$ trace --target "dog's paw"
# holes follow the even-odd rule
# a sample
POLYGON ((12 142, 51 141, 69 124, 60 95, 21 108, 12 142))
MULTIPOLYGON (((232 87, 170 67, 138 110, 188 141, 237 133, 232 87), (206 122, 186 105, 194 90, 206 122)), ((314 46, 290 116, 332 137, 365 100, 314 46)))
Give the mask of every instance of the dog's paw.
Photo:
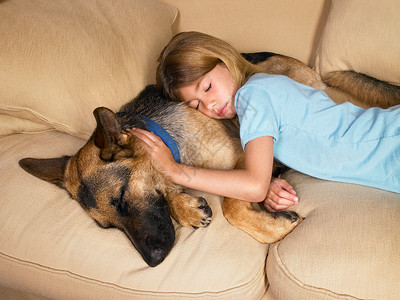
POLYGON ((272 213, 273 216, 276 222, 276 225, 281 229, 276 231, 282 234, 281 238, 290 232, 301 223, 304 218, 303 218, 293 211, 278 211, 280 212, 276 212, 272 213))
POLYGON ((183 193, 179 194, 179 195, 172 198, 172 201, 170 201, 171 213, 178 223, 179 223, 183 226, 196 228, 202 227, 206 227, 210 224, 212 217, 212 211, 206 200, 202 197, 196 197, 183 193))
POLYGON ((296 212, 292 211, 278 211, 273 213, 275 219, 276 218, 284 218, 288 220, 290 220, 291 223, 296 223, 297 221, 301 221, 301 219, 299 215, 296 212))
POLYGON ((198 199, 199 205, 197 208, 200 212, 201 217, 200 222, 201 226, 197 226, 193 225, 191 226, 196 229, 199 227, 206 227, 210 224, 212 217, 212 211, 206 200, 202 197, 199 197, 198 199))

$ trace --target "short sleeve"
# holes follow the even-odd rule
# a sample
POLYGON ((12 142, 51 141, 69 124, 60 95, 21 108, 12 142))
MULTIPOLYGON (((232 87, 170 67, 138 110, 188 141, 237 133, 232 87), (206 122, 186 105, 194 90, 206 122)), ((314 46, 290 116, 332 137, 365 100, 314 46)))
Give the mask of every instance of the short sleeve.
POLYGON ((262 85, 256 82, 254 83, 248 82, 238 91, 235 97, 235 105, 240 124, 240 136, 243 149, 248 142, 256 138, 264 136, 272 136, 275 142, 279 139, 279 131, 281 123, 279 118, 280 114, 276 110, 271 100, 271 96, 267 89, 262 85))

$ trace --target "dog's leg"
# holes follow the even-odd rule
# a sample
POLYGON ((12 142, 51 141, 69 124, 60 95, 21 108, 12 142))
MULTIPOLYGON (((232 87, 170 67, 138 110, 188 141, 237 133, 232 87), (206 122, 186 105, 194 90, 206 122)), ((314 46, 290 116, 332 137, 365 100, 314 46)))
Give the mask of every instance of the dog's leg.
POLYGON ((225 198, 223 202, 223 211, 226 218, 232 225, 241 229, 253 237, 261 243, 273 243, 281 239, 289 233, 300 223, 301 219, 295 212, 290 212, 284 211, 276 213, 272 213, 262 210, 259 211, 254 208, 250 202, 248 202, 230 198, 225 198))
POLYGON ((211 221, 212 211, 205 199, 201 197, 195 197, 185 193, 177 192, 172 192, 167 195, 167 200, 169 204, 172 217, 179 223, 183 226, 190 227, 190 226, 195 228, 208 226, 211 221))

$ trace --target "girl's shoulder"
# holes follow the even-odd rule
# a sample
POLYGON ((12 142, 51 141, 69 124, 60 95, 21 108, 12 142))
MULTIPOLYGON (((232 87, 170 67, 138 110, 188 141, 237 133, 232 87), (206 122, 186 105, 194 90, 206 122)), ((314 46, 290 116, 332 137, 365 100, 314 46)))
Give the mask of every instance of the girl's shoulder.
POLYGON ((294 83, 294 81, 288 77, 283 75, 270 74, 264 73, 257 73, 253 75, 252 75, 244 85, 244 86, 249 85, 258 85, 265 86, 265 84, 275 84, 279 85, 280 84, 284 84, 286 85, 290 83, 294 83))
POLYGON ((288 98, 287 95, 292 93, 291 90, 294 90, 290 87, 292 84, 292 80, 286 76, 280 75, 275 75, 263 73, 258 73, 251 76, 248 80, 237 92, 235 96, 235 104, 237 111, 240 107, 255 106, 264 107, 268 103, 277 102, 279 106, 283 103, 282 99, 288 98))
POLYGON ((285 89, 285 90, 296 87, 298 83, 288 77, 283 75, 279 75, 262 73, 258 73, 251 76, 248 80, 240 89, 263 89, 271 91, 271 89, 279 89, 277 90, 285 89))
POLYGON ((311 94, 309 93, 321 92, 321 91, 307 85, 298 82, 284 75, 269 74, 263 73, 256 73, 250 77, 246 83, 240 89, 258 90, 270 93, 277 93, 279 94, 283 92, 287 95, 302 93, 311 94))

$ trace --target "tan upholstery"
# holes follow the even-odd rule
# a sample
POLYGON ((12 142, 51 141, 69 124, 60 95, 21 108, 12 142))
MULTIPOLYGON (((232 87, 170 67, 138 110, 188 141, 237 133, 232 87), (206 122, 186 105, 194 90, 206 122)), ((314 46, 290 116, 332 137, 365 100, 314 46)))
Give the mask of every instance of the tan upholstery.
MULTIPOLYGON (((38 129, 32 123, 46 123, 50 127, 81 137, 89 138, 95 123, 90 113, 98 106, 108 106, 112 109, 117 109, 123 104, 131 99, 146 85, 155 81, 156 60, 161 50, 171 37, 171 25, 175 18, 177 11, 173 8, 155 0, 119 0, 115 1, 75 0, 68 1, 26 0, 9 0, 0 2, 0 34, 2 42, 0 44, 0 113, 7 114, 28 120, 23 131, 33 131, 38 129)), ((0 123, 10 122, 0 115, 0 123)), ((1 125, 0 134, 8 134, 3 132, 1 125)))
POLYGON ((381 2, 372 0, 349 0, 345 1, 337 0, 333 0, 331 11, 325 28, 317 54, 316 65, 316 69, 323 77, 327 77, 329 72, 341 70, 352 70, 363 73, 381 80, 400 85, 400 69, 399 65, 400 59, 400 31, 399 20, 400 2, 395 0, 381 2))
POLYGON ((173 26, 173 33, 193 30, 207 33, 225 40, 235 46, 239 51, 248 52, 269 51, 295 57, 307 64, 313 65, 315 58, 315 54, 327 15, 329 11, 330 1, 303 0, 299 1, 286 0, 272 1, 248 0, 206 0, 198 1, 176 0, 161 0, 179 8, 179 16, 173 26))
POLYGON ((398 286, 400 254, 400 228, 395 220, 400 219, 400 195, 357 185, 319 180, 291 170, 284 176, 294 187, 301 199, 296 209, 305 219, 296 230, 282 241, 270 247, 267 264, 267 272, 272 293, 283 299, 324 299, 339 298, 344 295, 362 299, 396 299, 400 294, 400 290, 398 286))

